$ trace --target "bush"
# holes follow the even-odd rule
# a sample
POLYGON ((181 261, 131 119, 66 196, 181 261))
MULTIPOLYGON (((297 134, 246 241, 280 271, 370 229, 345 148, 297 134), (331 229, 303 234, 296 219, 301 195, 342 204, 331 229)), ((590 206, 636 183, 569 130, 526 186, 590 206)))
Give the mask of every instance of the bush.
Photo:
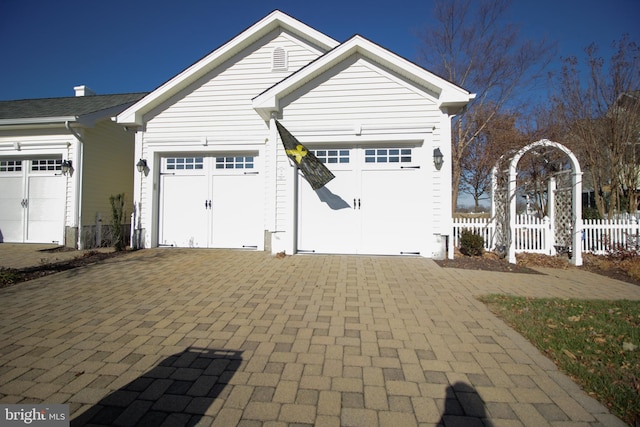
POLYGON ((582 214, 582 218, 585 219, 602 219, 599 214, 598 210, 596 208, 588 207, 583 207, 582 214))
POLYGON ((479 256, 483 254, 484 250, 484 241, 483 237, 479 235, 474 233, 471 230, 465 229, 461 231, 460 240, 460 252, 465 255, 470 256, 479 256))

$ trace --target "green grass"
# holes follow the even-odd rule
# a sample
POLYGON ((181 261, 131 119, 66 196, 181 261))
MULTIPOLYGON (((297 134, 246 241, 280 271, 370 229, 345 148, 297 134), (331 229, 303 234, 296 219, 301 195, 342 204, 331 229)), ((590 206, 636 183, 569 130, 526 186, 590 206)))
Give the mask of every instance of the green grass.
POLYGON ((596 398, 629 425, 640 425, 640 301, 565 300, 561 299, 538 299, 497 295, 480 298, 493 312, 504 320, 556 363, 559 368, 571 377, 587 392, 596 398))

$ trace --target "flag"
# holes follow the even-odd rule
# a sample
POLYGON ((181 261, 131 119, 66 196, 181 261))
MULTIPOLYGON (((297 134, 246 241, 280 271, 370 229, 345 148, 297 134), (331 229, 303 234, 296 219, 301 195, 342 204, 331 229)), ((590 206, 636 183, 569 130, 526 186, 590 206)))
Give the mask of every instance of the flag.
POLYGON ((284 147, 285 151, 289 158, 293 160, 306 179, 314 190, 320 189, 335 177, 327 167, 312 153, 308 151, 306 147, 297 140, 286 128, 276 121, 276 126, 284 147))

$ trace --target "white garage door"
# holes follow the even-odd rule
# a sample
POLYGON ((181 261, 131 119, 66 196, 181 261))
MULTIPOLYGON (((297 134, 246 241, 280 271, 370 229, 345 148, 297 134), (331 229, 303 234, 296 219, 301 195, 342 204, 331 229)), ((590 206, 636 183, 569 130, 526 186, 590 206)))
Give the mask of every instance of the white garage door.
POLYGON ((167 157, 162 159, 159 229, 159 244, 181 247, 238 248, 252 249, 257 248, 263 236, 263 212, 260 179, 257 168, 256 155, 222 155, 214 157, 167 157))
POLYGON ((300 178, 299 195, 298 250, 302 252, 355 254, 376 254, 395 255, 420 253, 421 241, 424 237, 424 222, 420 200, 421 196, 417 178, 420 167, 416 166, 412 148, 402 147, 358 147, 350 148, 313 150, 314 154, 326 164, 336 177, 328 185, 314 192, 304 178, 300 178))
POLYGON ((22 159, 16 160, 0 159, 0 241, 22 243, 63 243, 64 223, 65 179, 61 173, 61 159, 22 159))

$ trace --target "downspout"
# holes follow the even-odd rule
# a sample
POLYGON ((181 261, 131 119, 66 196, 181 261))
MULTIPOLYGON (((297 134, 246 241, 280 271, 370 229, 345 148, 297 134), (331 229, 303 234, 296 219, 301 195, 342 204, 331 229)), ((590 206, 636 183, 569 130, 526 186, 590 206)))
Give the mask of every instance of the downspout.
POLYGON ((82 215, 81 211, 82 203, 81 205, 83 191, 82 190, 82 181, 81 176, 83 173, 83 151, 84 139, 80 134, 71 128, 70 121, 65 121, 65 128, 79 141, 77 157, 78 169, 76 172, 76 181, 77 197, 75 197, 76 205, 75 207, 77 219, 77 240, 76 245, 78 250, 83 250, 82 239, 82 215))

